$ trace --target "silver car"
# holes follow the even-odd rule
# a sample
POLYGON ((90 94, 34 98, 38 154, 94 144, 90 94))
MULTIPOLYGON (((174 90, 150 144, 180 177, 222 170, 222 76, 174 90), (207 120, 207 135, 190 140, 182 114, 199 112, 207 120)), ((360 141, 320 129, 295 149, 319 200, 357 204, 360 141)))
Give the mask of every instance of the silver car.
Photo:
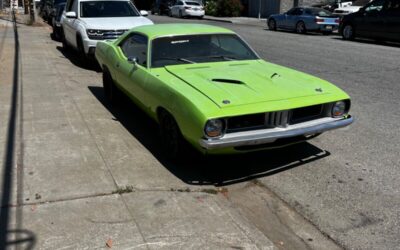
POLYGON ((191 0, 193 1, 177 1, 176 4, 170 7, 170 11, 169 15, 172 16, 177 16, 181 18, 186 17, 194 17, 201 18, 205 15, 205 11, 203 6, 197 1, 195 0, 191 0))
POLYGON ((330 34, 335 30, 337 30, 340 22, 339 17, 334 15, 330 12, 324 9, 319 8, 305 7, 297 7, 291 9, 287 12, 282 14, 276 14, 272 15, 267 19, 267 23, 270 30, 275 30, 279 29, 292 30, 302 34, 309 32, 307 31, 317 32, 321 32, 326 35, 330 34))

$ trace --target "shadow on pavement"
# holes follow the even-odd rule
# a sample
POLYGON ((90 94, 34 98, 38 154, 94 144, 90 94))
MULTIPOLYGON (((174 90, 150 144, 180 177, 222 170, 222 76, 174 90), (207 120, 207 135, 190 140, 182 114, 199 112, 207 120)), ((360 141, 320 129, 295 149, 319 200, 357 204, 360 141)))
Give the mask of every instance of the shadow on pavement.
POLYGON ((344 40, 340 37, 333 37, 331 38, 342 42, 357 43, 365 44, 378 45, 385 46, 389 47, 400 48, 400 43, 390 42, 378 40, 360 39, 358 39, 358 38, 352 41, 344 40))
POLYGON ((97 62, 94 58, 87 59, 83 59, 78 53, 78 52, 72 49, 66 50, 62 47, 61 46, 57 46, 57 50, 62 53, 63 56, 69 60, 72 64, 76 66, 87 70, 91 70, 97 72, 101 72, 101 69, 97 62))
POLYGON ((13 12, 13 24, 15 44, 14 53, 13 78, 13 83, 11 97, 9 121, 8 120, 7 136, 5 148, 2 185, 1 189, 2 193, 0 204, 0 249, 7 249, 14 245, 17 250, 24 245, 23 249, 33 249, 36 241, 36 235, 30 231, 22 229, 22 203, 21 199, 23 192, 23 165, 22 167, 23 159, 22 144, 17 141, 22 139, 22 127, 18 131, 18 125, 22 126, 22 108, 23 103, 19 101, 19 96, 22 91, 19 82, 19 67, 20 61, 19 57, 20 49, 19 39, 15 15, 13 12), (17 206, 14 208, 15 212, 16 223, 13 225, 11 208, 13 209, 12 201, 14 189, 13 181, 16 175, 17 185, 16 191, 17 195, 17 206), (10 229, 12 225, 18 229, 10 229), (18 114, 18 108, 20 108, 21 113, 18 114))
POLYGON ((193 150, 187 155, 183 161, 178 164, 167 160, 160 145, 157 124, 143 112, 132 102, 126 97, 121 100, 119 105, 111 106, 109 102, 105 98, 102 87, 89 86, 89 88, 92 93, 134 137, 140 141, 169 171, 186 183, 193 185, 206 185, 225 186, 258 178, 275 174, 329 156, 329 152, 320 149, 306 142, 279 149, 259 151, 259 152, 225 156, 203 156, 193 150))

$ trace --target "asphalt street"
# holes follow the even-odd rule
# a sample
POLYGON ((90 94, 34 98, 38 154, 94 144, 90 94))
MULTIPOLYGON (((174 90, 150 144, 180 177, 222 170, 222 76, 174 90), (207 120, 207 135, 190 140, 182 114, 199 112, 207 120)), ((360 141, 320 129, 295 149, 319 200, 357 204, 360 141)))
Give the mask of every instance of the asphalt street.
MULTIPOLYGON (((400 85, 400 45, 392 44, 377 44, 372 41, 344 41, 338 36, 325 36, 317 34, 299 35, 288 32, 275 32, 254 26, 154 16, 150 16, 155 23, 178 22, 191 22, 204 23, 221 26, 234 30, 244 38, 259 54, 265 60, 311 74, 332 82, 347 92, 352 97, 352 106, 351 113, 356 119, 355 123, 349 128, 324 134, 308 144, 323 155, 317 159, 280 172, 259 177, 258 181, 270 189, 293 207, 313 224, 340 245, 346 248, 357 249, 400 249, 400 162, 398 154, 400 150, 400 131, 398 127, 400 119, 399 107, 400 85)), ((260 153, 243 161, 243 168, 257 168, 259 163, 274 166, 275 162, 269 162, 268 153, 260 153)), ((276 166, 283 167, 297 161, 292 148, 280 153, 283 157, 294 158, 276 166)))

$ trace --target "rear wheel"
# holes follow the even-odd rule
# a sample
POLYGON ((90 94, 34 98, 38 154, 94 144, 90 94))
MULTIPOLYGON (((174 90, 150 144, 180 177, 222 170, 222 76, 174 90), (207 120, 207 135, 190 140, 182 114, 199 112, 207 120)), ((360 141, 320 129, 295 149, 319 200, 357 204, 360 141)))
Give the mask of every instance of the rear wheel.
POLYGON ((306 27, 304 22, 303 21, 299 21, 296 25, 296 33, 301 34, 305 34, 306 32, 306 27))
POLYGON ((274 19, 270 19, 268 22, 268 26, 269 30, 271 30, 276 31, 277 29, 276 25, 276 21, 274 19))
POLYGON ((342 38, 345 40, 354 40, 355 36, 355 31, 353 25, 349 24, 345 24, 342 31, 342 38))
POLYGON ((179 18, 183 18, 182 10, 179 10, 179 15, 178 13, 179 17, 179 18))

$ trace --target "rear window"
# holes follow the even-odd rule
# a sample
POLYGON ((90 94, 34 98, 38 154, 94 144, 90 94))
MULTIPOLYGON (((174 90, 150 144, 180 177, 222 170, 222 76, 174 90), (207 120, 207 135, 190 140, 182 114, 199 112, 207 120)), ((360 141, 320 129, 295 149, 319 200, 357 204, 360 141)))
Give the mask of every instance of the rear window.
POLYGON ((331 12, 324 9, 314 8, 316 9, 308 9, 307 8, 306 13, 310 15, 324 17, 331 16, 332 14, 331 12))

